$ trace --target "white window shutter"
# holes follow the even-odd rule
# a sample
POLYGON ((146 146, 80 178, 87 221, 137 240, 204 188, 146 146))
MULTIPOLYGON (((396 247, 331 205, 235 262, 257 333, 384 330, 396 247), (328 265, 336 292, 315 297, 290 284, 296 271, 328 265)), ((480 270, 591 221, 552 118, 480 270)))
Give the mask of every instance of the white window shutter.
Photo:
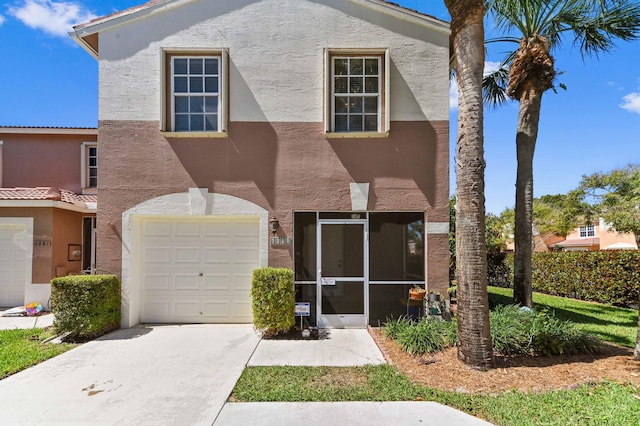
POLYGON ((330 60, 329 49, 325 48, 323 53, 324 59, 324 95, 323 97, 325 105, 324 106, 324 128, 326 134, 331 131, 332 112, 331 91, 331 64, 330 60))
POLYGON ((228 49, 222 49, 221 53, 220 92, 220 104, 221 108, 220 115, 220 126, 219 130, 222 132, 227 132, 228 128, 230 102, 229 93, 229 76, 228 53, 228 49))

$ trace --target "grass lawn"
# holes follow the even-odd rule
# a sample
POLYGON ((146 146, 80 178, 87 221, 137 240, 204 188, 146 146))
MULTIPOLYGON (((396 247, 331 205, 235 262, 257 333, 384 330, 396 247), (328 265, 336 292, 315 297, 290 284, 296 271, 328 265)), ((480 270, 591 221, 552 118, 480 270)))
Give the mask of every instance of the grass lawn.
POLYGON ((53 336, 53 331, 39 328, 27 329, 0 330, 0 379, 1 379, 63 353, 76 346, 72 344, 42 344, 41 342, 49 337, 53 336))
MULTIPOLYGON (((628 347, 635 347, 637 330, 638 310, 621 308, 589 302, 537 293, 533 293, 534 308, 541 309, 548 308, 554 311, 558 318, 571 321, 583 330, 596 336, 602 340, 628 347)), ((503 304, 510 304, 513 296, 513 290, 495 287, 489 287, 490 298, 503 304)))
MULTIPOLYGON (((448 392, 417 385, 388 365, 343 368, 329 367, 252 367, 245 369, 231 396, 232 401, 407 401, 419 399, 435 401, 461 410, 499 425, 623 425, 638 425, 640 417, 640 388, 629 384, 610 382, 583 385, 573 390, 538 393, 507 392, 493 396, 448 392)), ((535 293, 534 302, 538 309, 553 309, 558 317, 570 320, 586 331, 594 334, 603 340, 630 347, 635 347, 637 319, 636 311, 540 294, 535 293)), ((491 298, 505 304, 510 304, 511 290, 489 287, 491 298)))

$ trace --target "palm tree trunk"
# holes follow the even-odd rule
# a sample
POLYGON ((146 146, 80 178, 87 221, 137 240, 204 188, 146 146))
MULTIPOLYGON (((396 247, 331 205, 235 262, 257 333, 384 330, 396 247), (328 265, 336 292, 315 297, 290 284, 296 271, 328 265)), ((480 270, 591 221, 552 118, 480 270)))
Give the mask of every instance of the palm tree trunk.
POLYGON ((532 235, 533 213, 533 160, 539 124, 541 102, 543 91, 533 87, 530 87, 522 91, 519 101, 520 105, 516 140, 517 152, 517 167, 515 217, 515 230, 514 235, 515 245, 514 268, 514 303, 533 308, 532 293, 532 252, 533 244, 532 235))
POLYGON ((487 286, 487 268, 486 259, 485 226, 484 172, 485 166, 483 144, 483 104, 481 87, 484 63, 484 6, 482 0, 444 0, 452 18, 452 39, 453 51, 456 57, 456 74, 459 87, 458 134, 456 162, 456 264, 458 307, 458 358, 473 368, 484 371, 493 367, 494 361, 490 331, 487 286))

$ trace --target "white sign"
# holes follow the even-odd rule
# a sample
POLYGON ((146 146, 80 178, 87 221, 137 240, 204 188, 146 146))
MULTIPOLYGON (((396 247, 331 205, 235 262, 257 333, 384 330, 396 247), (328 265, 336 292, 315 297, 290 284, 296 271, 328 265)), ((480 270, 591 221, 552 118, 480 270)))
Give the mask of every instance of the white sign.
POLYGON ((295 302, 295 316, 310 316, 310 303, 308 302, 295 302))
POLYGON ((323 277, 322 279, 321 277, 321 285, 326 286, 335 286, 336 284, 336 278, 327 278, 323 277))

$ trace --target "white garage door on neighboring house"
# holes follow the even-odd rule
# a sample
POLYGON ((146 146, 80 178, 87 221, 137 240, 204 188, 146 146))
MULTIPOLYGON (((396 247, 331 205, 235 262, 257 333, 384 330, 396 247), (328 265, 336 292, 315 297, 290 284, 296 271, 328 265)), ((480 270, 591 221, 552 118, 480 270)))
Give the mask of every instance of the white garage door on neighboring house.
POLYGON ((25 291, 25 286, 30 280, 30 250, 32 243, 32 236, 28 233, 28 225, 20 223, 4 223, 0 218, 0 307, 14 307, 24 305, 25 291))
POLYGON ((252 271, 259 266, 259 218, 254 216, 238 217, 180 217, 170 218, 165 216, 161 218, 143 218, 141 225, 141 323, 252 323, 250 291, 252 271))

